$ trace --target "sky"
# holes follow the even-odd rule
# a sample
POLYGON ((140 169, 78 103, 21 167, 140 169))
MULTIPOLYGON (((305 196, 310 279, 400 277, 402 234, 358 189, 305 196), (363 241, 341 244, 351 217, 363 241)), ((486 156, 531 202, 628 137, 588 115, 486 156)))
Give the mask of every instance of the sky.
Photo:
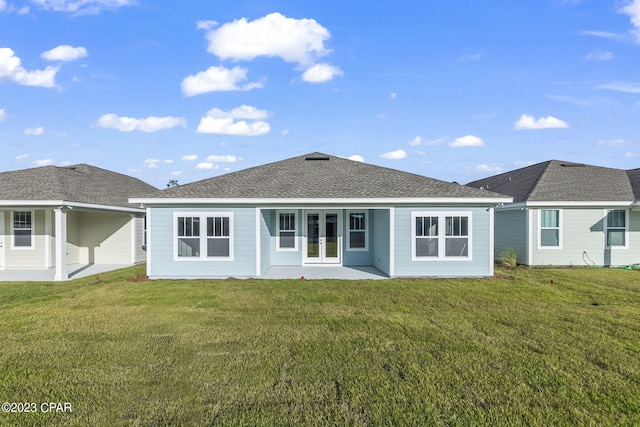
POLYGON ((440 179, 462 183, 552 159, 626 169, 640 167, 640 0, 548 0, 526 1, 476 0, 307 0, 184 0, 0 0, 0 171, 84 163, 137 177, 161 189, 174 179, 183 184, 316 151, 440 179))

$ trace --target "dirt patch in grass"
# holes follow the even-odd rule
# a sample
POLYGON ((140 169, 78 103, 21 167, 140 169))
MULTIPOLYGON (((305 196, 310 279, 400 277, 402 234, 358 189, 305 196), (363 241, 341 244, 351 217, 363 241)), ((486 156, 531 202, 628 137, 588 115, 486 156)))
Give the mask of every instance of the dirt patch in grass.
POLYGON ((149 282, 150 280, 146 274, 142 273, 139 273, 134 276, 127 278, 127 281, 130 282, 149 282))

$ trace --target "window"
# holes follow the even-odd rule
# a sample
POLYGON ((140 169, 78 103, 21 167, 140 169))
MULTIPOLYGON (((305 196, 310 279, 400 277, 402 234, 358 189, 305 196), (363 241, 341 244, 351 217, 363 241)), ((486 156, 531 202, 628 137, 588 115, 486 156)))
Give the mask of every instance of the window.
POLYGON ((175 233, 176 237, 174 251, 175 259, 184 259, 231 260, 233 252, 232 229, 232 213, 197 213, 189 214, 175 213, 175 233))
POLYGON ((471 260, 471 212, 412 212, 412 260, 471 260))
POLYGON ((539 234, 538 247, 542 249, 547 248, 561 248, 561 211, 556 209, 547 210, 546 208, 539 211, 539 234))
POLYGON ((348 243, 347 250, 359 250, 366 251, 368 248, 368 228, 366 211, 360 211, 358 212, 349 212, 349 229, 348 243))
POLYGON ((296 215, 292 212, 279 212, 278 217, 277 246, 277 250, 297 250, 296 227, 296 215))
POLYGON ((468 244, 469 240, 468 231, 468 217, 464 216, 446 216, 445 219, 446 224, 445 239, 445 256, 450 257, 468 257, 468 244))
POLYGON ((15 248, 33 248, 33 226, 32 221, 33 213, 30 211, 17 211, 13 213, 13 224, 12 247, 15 248))
POLYGON ((606 212, 605 227, 605 242, 607 248, 627 248, 627 231, 626 210, 610 210, 606 212))

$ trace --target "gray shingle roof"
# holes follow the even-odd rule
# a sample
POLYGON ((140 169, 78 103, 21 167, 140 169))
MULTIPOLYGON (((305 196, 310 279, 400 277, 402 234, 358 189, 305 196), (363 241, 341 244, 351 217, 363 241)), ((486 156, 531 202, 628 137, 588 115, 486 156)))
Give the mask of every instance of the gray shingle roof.
POLYGON ((313 153, 239 171, 146 195, 145 198, 189 198, 240 199, 245 198, 258 199, 262 198, 277 199, 317 198, 322 199, 367 198, 491 198, 504 196, 453 183, 437 180, 414 174, 345 159, 320 153, 313 153))
POLYGON ((131 197, 149 193, 158 189, 136 178, 84 164, 64 167, 48 166, 0 173, 0 200, 24 200, 31 201, 54 200, 122 207, 135 207, 127 201, 131 197))
POLYGON ((514 198, 514 202, 533 201, 611 201, 632 202, 637 198, 634 194, 627 172, 623 170, 555 160, 545 162, 471 182, 467 185, 509 195, 514 198))
POLYGON ((629 170, 627 172, 636 200, 640 200, 640 168, 629 170))

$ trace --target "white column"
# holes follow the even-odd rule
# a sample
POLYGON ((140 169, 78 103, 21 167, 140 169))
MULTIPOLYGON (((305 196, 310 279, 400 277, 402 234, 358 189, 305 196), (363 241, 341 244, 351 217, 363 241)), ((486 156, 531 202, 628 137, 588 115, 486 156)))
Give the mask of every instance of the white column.
POLYGON ((67 263, 67 254, 66 250, 67 242, 67 207, 62 207, 54 209, 55 219, 55 234, 56 238, 55 243, 56 248, 55 265, 55 273, 54 280, 59 281, 68 280, 67 263))

